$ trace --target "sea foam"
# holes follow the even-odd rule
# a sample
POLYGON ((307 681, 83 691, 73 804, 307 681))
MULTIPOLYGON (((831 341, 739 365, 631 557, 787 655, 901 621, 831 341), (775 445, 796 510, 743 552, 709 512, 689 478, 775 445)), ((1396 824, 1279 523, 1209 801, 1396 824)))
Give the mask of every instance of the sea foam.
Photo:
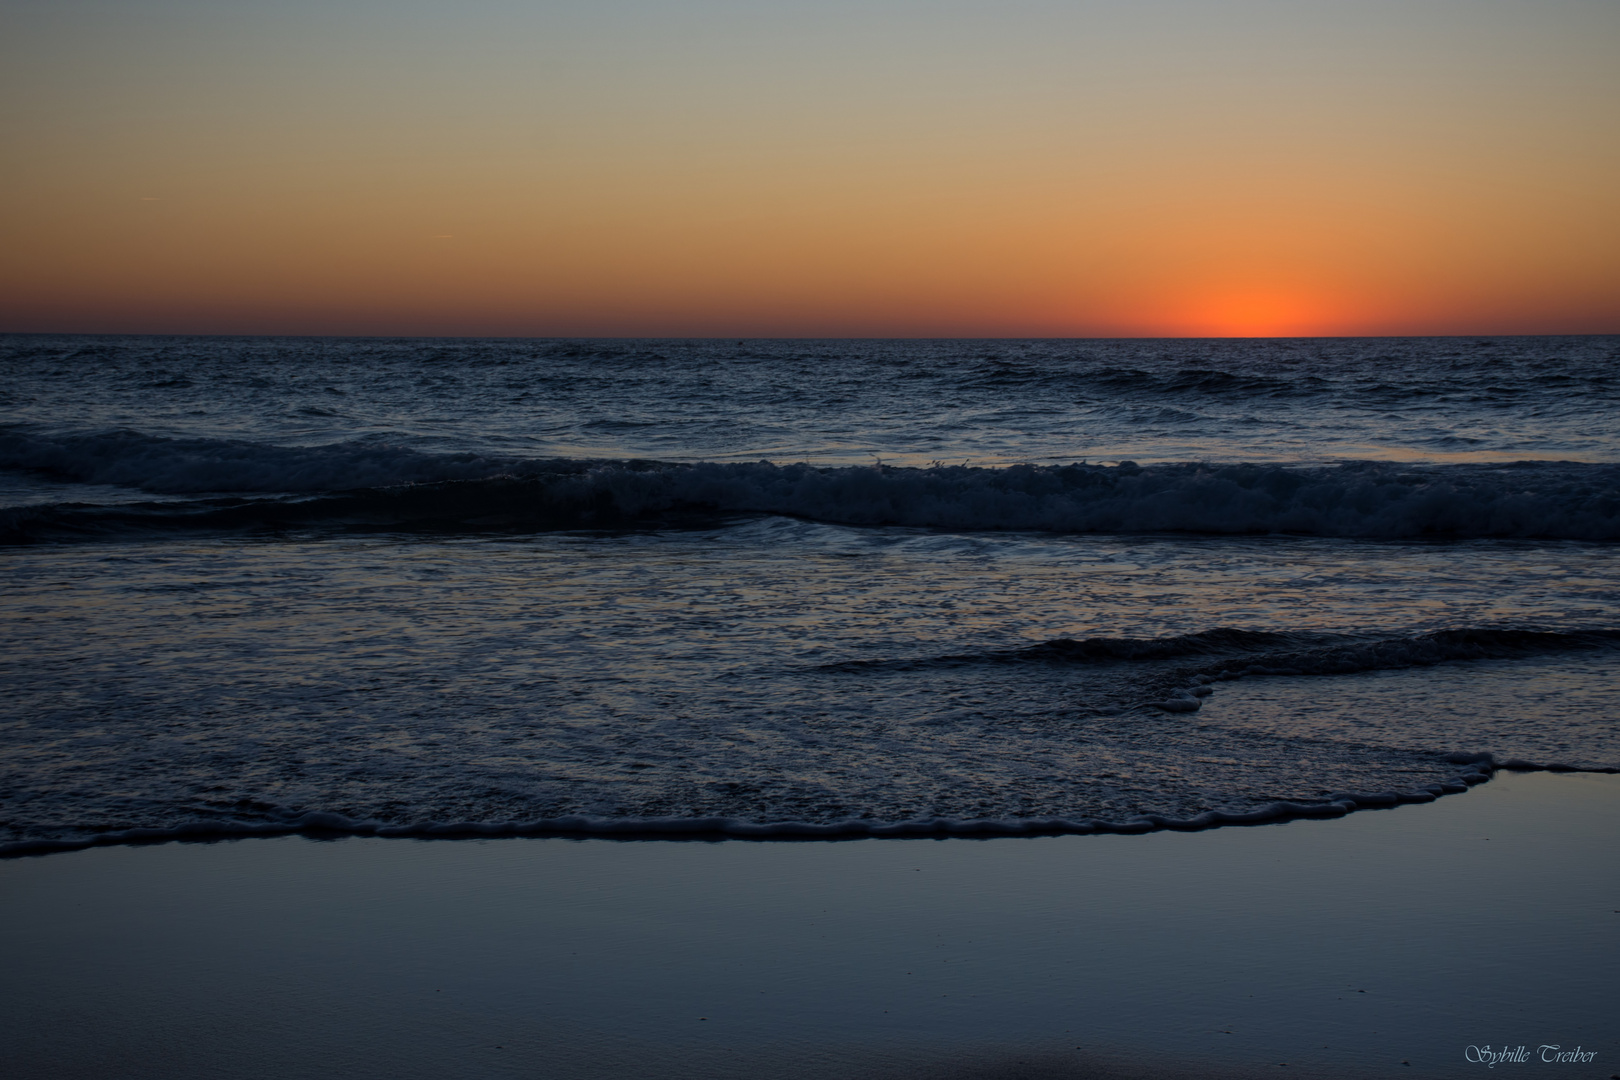
POLYGON ((964 819, 939 817, 888 822, 854 818, 835 821, 749 821, 720 816, 692 818, 650 818, 573 815, 529 821, 420 821, 401 824, 351 818, 337 812, 273 809, 272 820, 247 821, 209 820, 183 822, 171 826, 115 830, 88 836, 0 842, 0 859, 106 846, 293 835, 436 839, 537 837, 666 838, 781 840, 964 838, 1106 834, 1141 834, 1159 831, 1199 831, 1226 826, 1273 824, 1293 820, 1335 818, 1360 810, 1428 803, 1447 795, 1463 793, 1491 779, 1498 770, 1620 773, 1616 768, 1576 768, 1517 760, 1499 762, 1488 753, 1448 755, 1451 763, 1465 768, 1452 779, 1407 790, 1376 792, 1336 792, 1316 803, 1280 800, 1246 811, 1209 811, 1186 818, 1149 813, 1120 820, 1050 817, 964 819))

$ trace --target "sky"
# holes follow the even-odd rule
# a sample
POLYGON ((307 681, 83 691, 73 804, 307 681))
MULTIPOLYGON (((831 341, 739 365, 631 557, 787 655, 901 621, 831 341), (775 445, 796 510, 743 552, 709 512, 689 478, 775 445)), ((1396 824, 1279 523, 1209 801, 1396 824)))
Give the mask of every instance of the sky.
POLYGON ((1620 332, 1620 2, 1612 0, 615 0, 0 0, 0 331, 596 336, 1249 336, 1620 332))

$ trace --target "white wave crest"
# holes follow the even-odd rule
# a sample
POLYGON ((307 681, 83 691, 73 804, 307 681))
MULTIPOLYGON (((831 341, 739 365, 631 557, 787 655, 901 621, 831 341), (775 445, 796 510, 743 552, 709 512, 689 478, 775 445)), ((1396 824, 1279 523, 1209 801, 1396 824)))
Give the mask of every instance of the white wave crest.
MULTIPOLYGON (((1526 537, 1620 540, 1620 465, 1528 462, 1500 465, 1401 466, 1363 461, 1331 465, 1020 465, 1008 467, 819 467, 806 464, 704 463, 499 458, 468 454, 437 455, 365 441, 300 448, 215 440, 173 440, 126 432, 49 437, 13 430, 0 433, 0 468, 37 470, 68 481, 129 486, 156 493, 331 493, 333 516, 353 510, 337 494, 365 492, 367 520, 385 527, 389 522, 503 520, 518 528, 645 522, 674 511, 785 515, 839 524, 1102 533, 1292 534, 1343 537, 1526 537)), ((298 514, 308 522, 321 514, 307 505, 298 514)))
POLYGON ((841 524, 1101 533, 1172 532, 1227 534, 1281 533, 1351 537, 1410 537, 1414 536, 1620 538, 1620 467, 1570 464, 1404 468, 1365 463, 1312 467, 1174 465, 959 467, 922 469, 869 467, 823 468, 758 464, 641 467, 605 463, 551 485, 546 498, 610 505, 629 518, 697 505, 722 511, 782 514, 841 524))

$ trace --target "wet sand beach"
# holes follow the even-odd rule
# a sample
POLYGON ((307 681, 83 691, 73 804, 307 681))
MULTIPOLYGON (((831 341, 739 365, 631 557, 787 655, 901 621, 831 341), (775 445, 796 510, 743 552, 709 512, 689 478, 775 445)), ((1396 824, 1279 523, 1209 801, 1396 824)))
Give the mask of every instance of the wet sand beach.
POLYGON ((627 1077, 1468 1076, 1492 1071, 1467 1059, 1486 1048, 1529 1047, 1515 1074, 1603 1078, 1620 1069, 1614 971, 1620 968, 1620 776, 1503 773, 1465 795, 1332 821, 1135 836, 831 842, 283 839, 105 848, 0 862, 1 1073, 9 1077, 627 1077), (1595 1056, 1586 1064, 1535 1061, 1546 1045, 1595 1056))

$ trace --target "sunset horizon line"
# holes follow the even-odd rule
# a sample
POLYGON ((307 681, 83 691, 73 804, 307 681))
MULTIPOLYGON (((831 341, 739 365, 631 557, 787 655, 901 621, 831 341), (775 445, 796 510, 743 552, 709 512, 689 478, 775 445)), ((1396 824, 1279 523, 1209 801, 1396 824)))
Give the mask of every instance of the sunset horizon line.
POLYGON ((341 341, 370 340, 420 341, 427 340, 458 341, 562 341, 807 342, 924 341, 956 342, 1259 341, 1313 341, 1574 338, 1620 337, 1620 329, 1604 331, 1470 331, 1397 333, 1201 334, 854 334, 524 333, 444 333, 372 332, 77 330, 0 329, 0 336, 25 337, 213 338, 218 339, 311 339, 341 341))

